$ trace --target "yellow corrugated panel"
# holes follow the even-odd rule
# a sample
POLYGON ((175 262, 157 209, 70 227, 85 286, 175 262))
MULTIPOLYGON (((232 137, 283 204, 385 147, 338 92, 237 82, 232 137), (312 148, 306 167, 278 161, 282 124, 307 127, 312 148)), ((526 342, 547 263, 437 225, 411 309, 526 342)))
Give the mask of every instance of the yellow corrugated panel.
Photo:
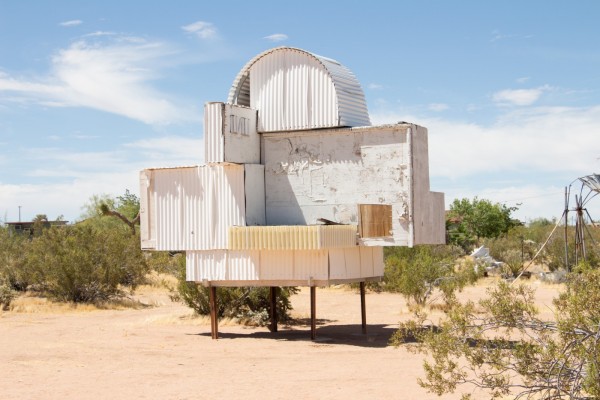
POLYGON ((312 250, 330 248, 352 247, 356 245, 357 237, 357 225, 315 225, 313 226, 234 226, 229 228, 229 249, 234 250, 312 250))

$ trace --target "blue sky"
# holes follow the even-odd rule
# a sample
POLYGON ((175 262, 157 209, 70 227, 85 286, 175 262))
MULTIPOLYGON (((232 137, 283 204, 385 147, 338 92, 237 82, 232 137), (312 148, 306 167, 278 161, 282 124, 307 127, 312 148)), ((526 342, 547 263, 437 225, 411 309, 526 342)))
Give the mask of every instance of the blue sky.
MULTIPOLYGON (((147 167, 191 165, 203 162, 203 104, 208 101, 225 101, 235 75, 250 58, 267 49, 281 45, 297 47, 335 59, 351 69, 363 86, 373 124, 410 121, 429 128, 431 190, 446 192, 446 203, 458 198, 477 196, 520 208, 516 215, 523 220, 561 215, 564 187, 577 177, 600 171, 600 3, 595 1, 502 1, 495 2, 401 1, 203 2, 181 1, 0 1, 0 221, 18 220, 18 206, 22 206, 22 220, 30 220, 39 213, 75 220, 81 215, 81 206, 94 194, 120 195, 127 189, 138 193, 138 171, 147 167)), ((589 205, 591 216, 600 215, 600 201, 589 205)))

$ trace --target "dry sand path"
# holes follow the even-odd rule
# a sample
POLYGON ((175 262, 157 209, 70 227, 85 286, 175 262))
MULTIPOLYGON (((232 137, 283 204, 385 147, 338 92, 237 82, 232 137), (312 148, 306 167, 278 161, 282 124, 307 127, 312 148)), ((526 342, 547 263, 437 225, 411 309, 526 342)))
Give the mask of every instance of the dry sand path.
MULTIPOLYGON (((140 309, 80 311, 39 311, 32 313, 6 312, 0 315, 0 399, 238 399, 438 399, 418 386, 415 379, 422 374, 422 357, 386 344, 398 321, 409 316, 406 305, 401 296, 387 293, 367 295, 368 335, 360 334, 360 299, 357 293, 340 289, 317 289, 317 341, 311 341, 309 325, 280 327, 280 332, 273 334, 266 329, 227 324, 220 326, 220 340, 211 340, 208 319, 191 319, 189 309, 168 299, 167 293, 151 290, 141 295, 142 299, 157 306, 140 309)), ((308 289, 293 297, 294 316, 308 318, 310 309, 308 289)), ((541 285, 538 291, 542 303, 547 304, 557 289, 541 285)), ((479 297, 483 292, 483 286, 468 289, 464 297, 479 297)), ((456 395, 444 398, 460 398, 456 395)))

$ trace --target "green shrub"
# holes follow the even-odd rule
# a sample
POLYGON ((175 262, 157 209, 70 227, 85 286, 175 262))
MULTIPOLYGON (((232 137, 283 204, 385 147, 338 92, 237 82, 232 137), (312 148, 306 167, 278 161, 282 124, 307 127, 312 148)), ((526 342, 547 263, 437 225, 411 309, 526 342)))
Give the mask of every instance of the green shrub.
POLYGON ((178 276, 179 260, 180 257, 186 258, 183 254, 177 253, 173 253, 165 251, 149 251, 144 253, 149 270, 154 271, 158 273, 167 274, 175 276, 178 276))
MULTIPOLYGON (((257 325, 265 325, 269 324, 270 292, 269 287, 218 287, 217 292, 217 313, 219 318, 225 317, 234 318, 251 322, 257 325)), ((179 262, 178 289, 179 298, 199 315, 210 315, 209 289, 193 282, 186 282, 185 257, 178 257, 179 262)), ((292 308, 290 300, 290 296, 298 292, 298 288, 292 287, 277 288, 277 297, 276 308, 279 322, 286 322, 290 320, 289 312, 292 308)))
POLYGON ((10 309, 10 305, 12 301, 16 296, 16 294, 14 290, 12 290, 10 286, 0 281, 0 309, 6 311, 10 309))
POLYGON ((134 236, 125 228, 102 229, 89 224, 83 224, 72 226, 51 228, 32 240, 25 258, 25 265, 34 275, 35 281, 42 290, 58 300, 65 301, 94 303, 125 296, 124 287, 135 288, 142 280, 147 269, 139 244, 139 239, 134 236))
POLYGON ((0 281, 4 281, 11 289, 18 291, 25 291, 33 280, 32 273, 25 267, 24 260, 29 241, 25 235, 11 233, 5 228, 0 228, 0 281))
POLYGON ((477 279, 477 274, 472 264, 463 266, 457 265, 457 259, 462 252, 458 247, 442 245, 438 246, 417 246, 413 248, 403 247, 386 248, 386 253, 384 277, 384 286, 386 290, 403 294, 409 302, 413 302, 421 306, 426 304, 434 288, 438 286, 447 300, 453 296, 454 291, 462 289, 465 285, 477 279))

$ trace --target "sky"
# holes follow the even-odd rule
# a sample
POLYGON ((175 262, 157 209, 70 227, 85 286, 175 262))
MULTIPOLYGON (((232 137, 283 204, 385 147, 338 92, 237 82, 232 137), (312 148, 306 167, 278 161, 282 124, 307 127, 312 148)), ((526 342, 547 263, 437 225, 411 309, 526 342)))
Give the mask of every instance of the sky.
MULTIPOLYGON (((292 46, 337 60, 351 70, 362 85, 373 125, 408 121, 428 128, 431 190, 444 192, 447 206, 455 199, 476 197, 518 208, 514 215, 521 220, 560 217, 564 207, 564 188, 579 177, 600 171, 600 1, 348 1, 158 1, 0 0, 0 221, 32 220, 39 213, 76 222, 92 195, 119 196, 127 190, 139 194, 138 174, 143 168, 194 165, 203 163, 203 103, 226 100, 235 76, 248 60, 271 47, 292 46)), ((587 205, 592 217, 600 216, 600 199, 587 205)))

